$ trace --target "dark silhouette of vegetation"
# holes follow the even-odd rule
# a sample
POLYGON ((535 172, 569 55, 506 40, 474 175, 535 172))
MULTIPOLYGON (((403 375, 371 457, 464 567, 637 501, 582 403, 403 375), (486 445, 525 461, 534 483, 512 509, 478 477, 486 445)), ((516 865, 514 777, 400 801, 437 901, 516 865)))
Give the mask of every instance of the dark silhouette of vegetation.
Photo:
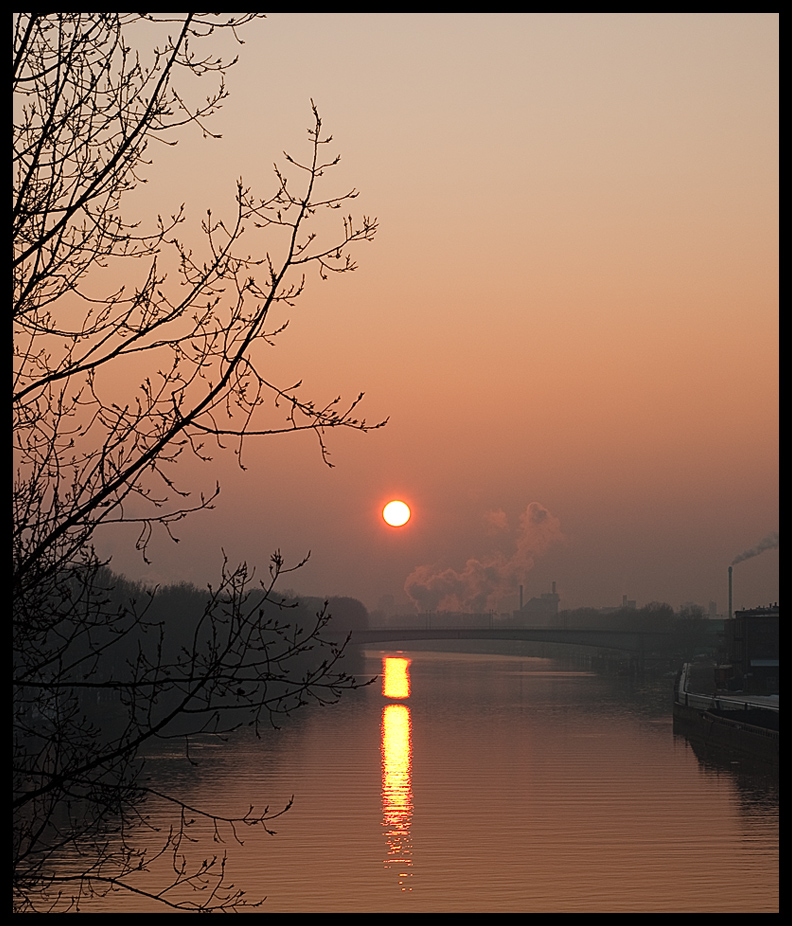
POLYGON ((326 606, 333 616, 333 632, 347 634, 356 630, 365 630, 369 628, 369 613, 365 606, 357 599, 345 596, 323 599, 315 597, 299 596, 294 596, 290 598, 284 598, 285 602, 293 604, 299 608, 315 611, 326 606))
MULTIPOLYGON (((376 221, 343 213, 356 191, 325 195, 319 190, 338 157, 324 155, 330 140, 314 107, 306 158, 285 155, 285 169, 275 167, 273 191, 262 199, 237 182, 234 215, 222 219, 208 211, 201 225, 202 245, 183 240, 184 207, 143 227, 125 220, 124 200, 146 176, 151 141, 175 144, 175 130, 190 126, 210 136, 209 119, 228 95, 222 78, 230 64, 204 48, 218 31, 239 37, 261 14, 14 13, 13 395, 15 479, 13 497, 14 911, 48 911, 112 889, 147 894, 178 910, 235 910, 245 899, 224 878, 224 855, 188 868, 182 848, 190 818, 202 814, 231 839, 245 825, 267 826, 270 812, 249 810, 234 821, 191 807, 161 849, 172 857, 173 881, 153 894, 144 879, 150 859, 134 848, 134 827, 144 821, 147 789, 140 776, 142 751, 159 738, 227 732, 244 723, 263 730, 281 713, 313 700, 333 700, 356 683, 339 666, 342 645, 327 635, 327 610, 297 622, 272 591, 287 568, 277 552, 262 583, 246 565, 226 566, 209 593, 164 590, 159 597, 111 575, 94 548, 98 533, 109 524, 132 523, 139 529, 138 549, 145 558, 153 530, 168 532, 192 511, 212 506, 218 488, 194 498, 179 480, 181 460, 208 461, 214 449, 232 444, 241 466, 246 438, 310 430, 327 465, 326 434, 334 428, 375 429, 357 414, 360 399, 315 401, 302 395, 299 383, 281 387, 268 378, 264 355, 286 323, 269 318, 274 308, 293 305, 312 266, 321 278, 355 269, 348 248, 375 236, 376 221), (196 82, 215 79, 214 89, 195 106, 196 82), (335 232, 316 220, 327 209, 340 218, 335 232), (165 616, 174 594, 186 607, 165 616)), ((157 795, 179 807, 179 795, 157 795)))
POLYGON ((587 629, 629 631, 650 631, 668 634, 666 646, 655 645, 665 656, 682 660, 691 658, 697 653, 713 649, 717 642, 712 623, 707 620, 703 609, 699 607, 689 607, 676 612, 670 604, 663 602, 652 602, 641 608, 617 608, 605 613, 592 607, 563 611, 552 619, 552 624, 570 629, 587 629))

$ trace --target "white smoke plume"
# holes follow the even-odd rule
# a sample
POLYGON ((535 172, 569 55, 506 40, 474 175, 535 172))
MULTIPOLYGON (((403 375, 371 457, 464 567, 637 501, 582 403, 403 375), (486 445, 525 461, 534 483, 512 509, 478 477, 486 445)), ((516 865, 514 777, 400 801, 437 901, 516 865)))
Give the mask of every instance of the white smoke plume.
POLYGON ((773 532, 762 539, 753 547, 743 552, 734 558, 731 565, 734 565, 748 559, 756 556, 769 549, 775 549, 779 547, 779 532, 773 532))
POLYGON ((540 504, 532 501, 520 517, 518 527, 512 531, 504 511, 489 512, 485 517, 486 531, 491 537, 496 534, 497 550, 483 560, 470 558, 461 571, 450 568, 442 569, 427 565, 417 567, 406 580, 404 589, 419 611, 451 610, 477 613, 498 608, 500 600, 512 594, 534 564, 535 557, 541 554, 552 544, 564 539, 559 520, 540 504))

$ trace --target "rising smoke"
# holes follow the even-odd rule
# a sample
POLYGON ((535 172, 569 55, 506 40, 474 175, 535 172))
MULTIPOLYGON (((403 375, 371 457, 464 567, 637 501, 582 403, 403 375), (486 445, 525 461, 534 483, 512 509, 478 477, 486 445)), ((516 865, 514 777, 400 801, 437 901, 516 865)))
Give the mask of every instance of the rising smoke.
POLYGON ((427 565, 417 567, 405 581, 405 591, 419 611, 451 610, 478 613, 497 608, 504 597, 513 596, 517 587, 534 564, 535 557, 541 554, 552 544, 564 539, 559 520, 540 504, 532 501, 521 516, 517 528, 512 529, 504 511, 489 512, 485 517, 486 530, 494 540, 498 550, 483 560, 469 558, 461 572, 451 568, 441 569, 427 565))
POLYGON ((747 550, 736 556, 731 565, 734 565, 748 559, 756 556, 769 549, 775 549, 779 547, 779 536, 778 532, 773 532, 762 539, 754 547, 747 550))

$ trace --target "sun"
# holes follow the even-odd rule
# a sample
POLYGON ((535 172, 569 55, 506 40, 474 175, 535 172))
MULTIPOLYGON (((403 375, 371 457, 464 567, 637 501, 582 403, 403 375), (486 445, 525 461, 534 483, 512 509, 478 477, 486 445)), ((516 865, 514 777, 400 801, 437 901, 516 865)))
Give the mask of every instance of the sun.
POLYGON ((410 518, 411 512, 407 504, 399 500, 395 500, 386 504, 382 512, 382 516, 386 523, 394 527, 399 527, 405 525, 410 518))

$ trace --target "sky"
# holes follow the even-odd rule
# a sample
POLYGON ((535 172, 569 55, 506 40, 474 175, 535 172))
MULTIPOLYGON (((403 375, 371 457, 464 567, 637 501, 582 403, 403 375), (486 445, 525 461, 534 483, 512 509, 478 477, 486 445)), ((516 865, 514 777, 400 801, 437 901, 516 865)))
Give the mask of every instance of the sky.
MULTIPOLYGON (((178 525, 179 544, 156 536, 146 566, 134 549, 134 531, 115 530, 98 544, 121 573, 152 582, 211 582, 223 559, 246 561, 264 575, 274 548, 295 564, 310 550, 310 561, 283 584, 307 595, 357 597, 371 609, 431 607, 512 610, 523 584, 526 599, 557 587, 561 609, 657 601, 726 605, 727 568, 778 528, 777 156, 778 20, 774 13, 381 13, 274 13, 242 32, 242 47, 222 37, 215 47, 240 57, 226 80, 231 97, 210 125, 220 141, 185 128, 175 149, 157 146, 146 184, 129 204, 143 217, 184 204, 195 229, 206 211, 231 213, 236 178, 265 195, 283 151, 305 153, 313 99, 342 161, 326 179, 330 191, 359 190, 350 212, 379 218, 377 238, 355 249, 356 272, 324 281, 312 275, 268 361, 274 378, 285 385, 300 379, 316 401, 366 393, 360 410, 370 422, 389 418, 382 430, 329 433, 330 469, 310 435, 274 436, 246 446, 244 472, 229 451, 200 467, 185 463, 184 478, 196 491, 222 486, 216 506, 178 525), (414 514, 402 529, 385 526, 379 512, 394 497, 408 502, 414 514)), ((778 600, 778 544, 734 566, 734 605, 750 607, 778 600)))

